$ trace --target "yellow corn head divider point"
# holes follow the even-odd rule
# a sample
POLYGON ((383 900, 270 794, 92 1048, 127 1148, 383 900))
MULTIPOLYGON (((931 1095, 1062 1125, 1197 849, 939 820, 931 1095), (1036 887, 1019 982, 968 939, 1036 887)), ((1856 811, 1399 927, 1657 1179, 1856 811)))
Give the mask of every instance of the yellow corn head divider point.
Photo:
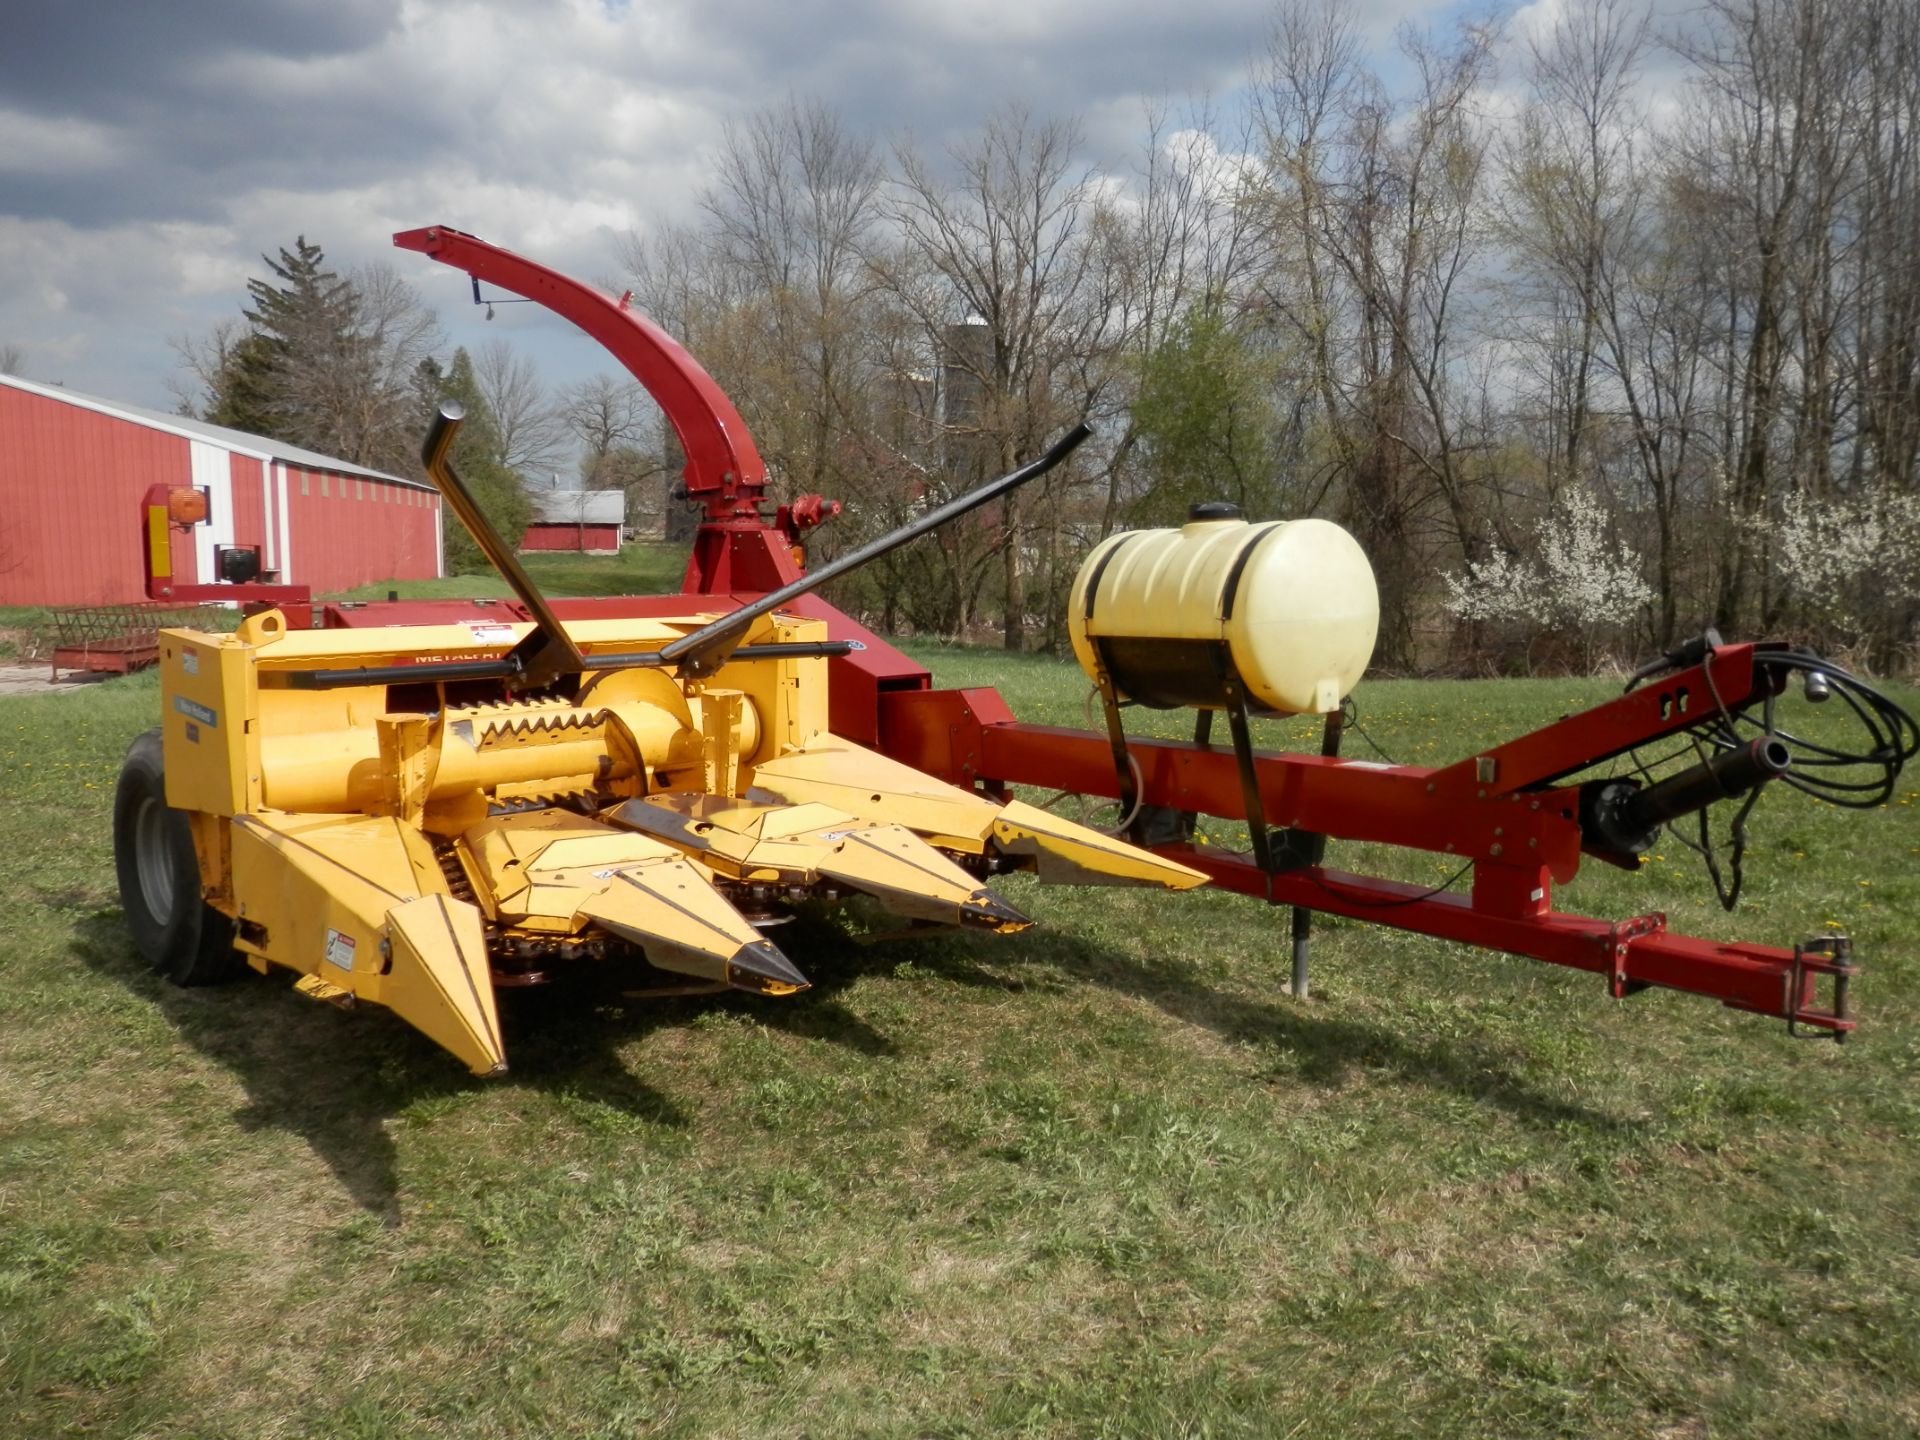
MULTIPOLYGON (((762 933, 797 903, 863 894, 903 921, 1016 932, 1031 923, 983 886, 994 871, 1029 868, 1043 879, 1187 888, 1204 882, 1200 872, 1020 803, 998 804, 834 736, 827 728, 826 624, 774 608, 741 622, 715 616, 292 631, 277 610, 249 616, 231 636, 170 629, 161 635, 163 727, 130 757, 116 808, 118 856, 130 923, 147 958, 185 982, 217 978, 237 951, 258 971, 285 966, 316 999, 384 1005, 482 1075, 506 1068, 495 987, 538 984, 577 961, 638 961, 709 988, 789 996, 809 981, 762 933), (734 629, 670 673, 659 652, 730 623, 734 629), (569 656, 532 684, 518 655, 569 656)), ((434 472, 457 509, 465 494, 444 464, 434 472)), ((531 583, 495 556, 517 588, 531 583)))

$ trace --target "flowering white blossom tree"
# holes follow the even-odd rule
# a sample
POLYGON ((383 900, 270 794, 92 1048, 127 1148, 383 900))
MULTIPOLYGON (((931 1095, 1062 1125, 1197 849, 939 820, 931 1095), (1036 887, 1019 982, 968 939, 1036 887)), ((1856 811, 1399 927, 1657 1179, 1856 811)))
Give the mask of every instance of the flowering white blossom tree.
POLYGON ((1771 560, 1811 617, 1855 632, 1920 597, 1920 496, 1880 491, 1821 500, 1795 494, 1784 502, 1778 520, 1758 527, 1769 531, 1771 560))
POLYGON ((1483 563, 1468 565, 1464 574, 1443 573, 1448 593, 1443 603, 1450 613, 1465 621, 1518 622, 1530 628, 1571 632, 1579 637, 1584 660, 1590 665, 1601 632, 1630 624, 1654 593, 1641 577, 1639 559, 1608 535, 1605 510, 1586 488, 1572 488, 1541 520, 1535 530, 1537 553, 1527 558, 1498 553, 1483 563))

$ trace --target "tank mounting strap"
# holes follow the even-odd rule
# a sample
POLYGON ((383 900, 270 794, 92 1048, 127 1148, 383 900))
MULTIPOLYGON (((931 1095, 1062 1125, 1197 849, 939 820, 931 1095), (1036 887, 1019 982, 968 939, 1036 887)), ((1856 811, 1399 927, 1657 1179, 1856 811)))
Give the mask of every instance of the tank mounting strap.
POLYGON ((1245 808, 1252 852, 1258 869, 1269 876, 1274 872, 1274 852, 1254 762, 1245 687, 1228 660, 1223 665, 1223 687, 1245 808))
MULTIPOLYGON (((1130 756, 1119 706, 1119 698, 1111 676, 1112 670, 1103 640, 1096 636, 1089 636, 1099 665, 1094 683, 1101 698, 1116 775, 1120 816, 1136 816, 1139 797, 1134 779, 1135 768, 1130 756)), ((1098 586, 1097 574, 1089 587, 1089 595, 1098 586)))

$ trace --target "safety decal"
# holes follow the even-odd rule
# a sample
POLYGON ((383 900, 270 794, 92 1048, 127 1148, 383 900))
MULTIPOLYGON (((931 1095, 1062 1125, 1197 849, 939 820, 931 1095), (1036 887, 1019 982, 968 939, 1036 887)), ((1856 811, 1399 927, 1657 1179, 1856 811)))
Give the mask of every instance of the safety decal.
POLYGON ((338 968, 349 971, 353 969, 356 944, 354 938, 340 931, 329 928, 327 934, 324 955, 325 960, 338 968))

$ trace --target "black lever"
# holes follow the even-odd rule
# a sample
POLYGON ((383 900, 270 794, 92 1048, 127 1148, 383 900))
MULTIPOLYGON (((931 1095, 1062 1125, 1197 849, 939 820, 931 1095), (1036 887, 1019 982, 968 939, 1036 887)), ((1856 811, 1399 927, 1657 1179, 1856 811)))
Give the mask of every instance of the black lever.
POLYGON ((451 463, 450 450, 465 413, 463 407, 454 400, 441 401, 422 448, 422 463, 483 553, 534 617, 534 627, 504 659, 509 687, 515 690, 543 688, 564 673, 578 673, 587 667, 585 657, 568 635, 542 593, 519 564, 516 556, 497 534, 451 463))
POLYGON ((976 508, 1013 491, 1057 466, 1093 432, 1085 423, 1078 424, 1035 461, 950 500, 930 512, 653 651, 586 655, 572 642, 547 601, 494 530, 453 467, 448 453, 464 412, 456 402, 442 402, 423 446, 422 462, 481 549, 534 617, 535 627, 500 662, 511 689, 541 689, 562 674, 598 670, 676 666, 682 676, 697 678, 713 674, 734 654, 752 621, 976 508))

